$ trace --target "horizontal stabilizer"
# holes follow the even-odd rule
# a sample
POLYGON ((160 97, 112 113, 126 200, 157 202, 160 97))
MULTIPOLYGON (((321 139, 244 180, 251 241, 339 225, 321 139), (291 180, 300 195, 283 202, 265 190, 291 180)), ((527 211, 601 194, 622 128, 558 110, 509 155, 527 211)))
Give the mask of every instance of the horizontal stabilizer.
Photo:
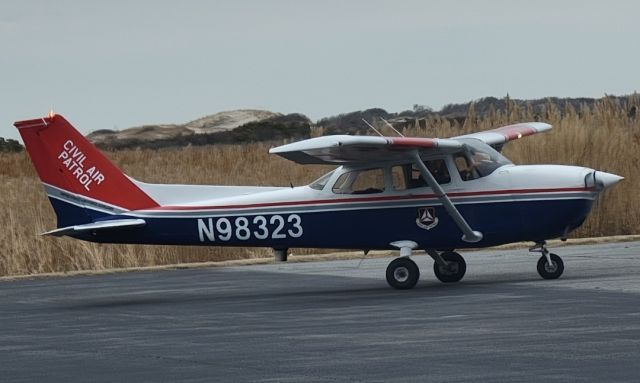
POLYGON ((142 219, 118 219, 116 220, 109 220, 94 222, 86 224, 77 225, 65 227, 42 233, 42 235, 61 236, 85 232, 88 231, 96 231, 109 230, 122 228, 143 226, 147 223, 142 219))

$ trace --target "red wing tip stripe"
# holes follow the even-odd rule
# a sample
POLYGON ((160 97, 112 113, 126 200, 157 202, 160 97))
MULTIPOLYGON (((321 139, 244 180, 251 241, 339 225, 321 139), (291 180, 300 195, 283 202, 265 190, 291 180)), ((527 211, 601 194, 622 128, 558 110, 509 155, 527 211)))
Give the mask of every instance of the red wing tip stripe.
MULTIPOLYGON (((197 206, 161 206, 152 208, 137 210, 150 212, 165 211, 211 210, 271 207, 309 205, 325 204, 346 203, 375 202, 382 201, 397 201, 436 198, 436 194, 420 194, 422 195, 404 196, 391 196, 381 197, 359 198, 326 199, 322 200, 298 201, 278 202, 237 205, 197 206)), ((555 189, 522 189, 470 192, 448 193, 448 197, 464 197, 515 194, 559 193, 578 192, 589 192, 594 190, 594 188, 559 188, 555 189)))
POLYGON ((524 136, 528 136, 537 133, 537 130, 531 127, 524 125, 526 126, 512 126, 499 128, 492 131, 501 134, 508 140, 512 140, 520 138, 524 136))

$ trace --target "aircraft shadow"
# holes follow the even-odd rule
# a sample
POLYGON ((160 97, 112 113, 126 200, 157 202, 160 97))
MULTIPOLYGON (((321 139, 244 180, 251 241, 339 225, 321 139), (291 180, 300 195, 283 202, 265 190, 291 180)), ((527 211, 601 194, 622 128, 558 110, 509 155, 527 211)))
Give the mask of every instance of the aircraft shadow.
MULTIPOLYGON (((73 310, 124 308, 138 306, 212 304, 221 305, 231 308, 243 305, 270 302, 279 306, 296 305, 350 305, 356 302, 360 304, 384 304, 391 300, 403 299, 409 302, 413 300, 436 299, 444 294, 449 299, 456 296, 504 293, 516 290, 531 290, 533 286, 518 286, 519 283, 537 282, 535 288, 554 288, 536 275, 509 274, 481 277, 475 276, 471 279, 452 284, 444 284, 434 279, 423 280, 412 290, 396 290, 389 287, 384 280, 376 280, 341 276, 305 275, 294 275, 287 273, 287 280, 274 283, 255 283, 248 287, 249 280, 230 282, 230 285, 238 282, 238 289, 232 289, 228 286, 222 291, 217 291, 215 285, 209 290, 196 283, 198 292, 194 292, 190 285, 184 284, 168 292, 135 293, 135 285, 125 294, 75 298, 56 302, 59 308, 73 310)), ((575 281, 594 279, 593 276, 572 276, 562 280, 575 281)), ((267 273, 252 271, 251 273, 263 274, 269 278, 278 278, 278 273, 267 273)))

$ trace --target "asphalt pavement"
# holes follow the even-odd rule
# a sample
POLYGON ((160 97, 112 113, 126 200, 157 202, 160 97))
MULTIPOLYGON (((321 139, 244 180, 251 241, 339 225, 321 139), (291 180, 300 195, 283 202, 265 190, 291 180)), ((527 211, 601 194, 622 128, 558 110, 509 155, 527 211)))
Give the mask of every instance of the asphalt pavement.
POLYGON ((553 250, 565 260, 565 273, 559 280, 543 280, 536 274, 536 257, 523 250, 496 250, 463 253, 467 262, 467 276, 458 284, 444 285, 434 278, 431 259, 426 256, 413 257, 421 268, 421 280, 413 290, 400 291, 389 288, 383 276, 390 258, 144 272, 8 281, 0 281, 0 381, 5 382, 244 382, 568 382, 639 382, 640 374, 640 241, 614 244, 564 247, 553 250))

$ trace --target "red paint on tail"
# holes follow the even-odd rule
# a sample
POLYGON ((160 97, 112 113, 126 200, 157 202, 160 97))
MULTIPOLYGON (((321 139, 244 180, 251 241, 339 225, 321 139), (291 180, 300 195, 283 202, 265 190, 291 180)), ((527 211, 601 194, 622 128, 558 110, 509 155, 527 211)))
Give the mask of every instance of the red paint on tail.
POLYGON ((140 189, 105 156, 81 134, 61 115, 52 115, 44 118, 17 122, 13 124, 18 128, 28 152, 41 180, 45 183, 67 191, 97 200, 129 210, 148 209, 159 205, 140 189))

